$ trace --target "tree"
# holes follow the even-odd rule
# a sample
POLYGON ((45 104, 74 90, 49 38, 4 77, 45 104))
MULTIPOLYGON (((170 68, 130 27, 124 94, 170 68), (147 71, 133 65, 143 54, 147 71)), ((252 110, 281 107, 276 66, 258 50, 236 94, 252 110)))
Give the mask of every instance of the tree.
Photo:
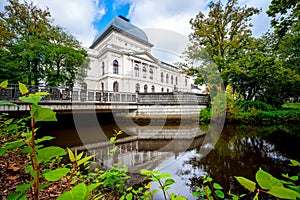
POLYGON ((45 57, 45 75, 47 78, 47 84, 52 86, 56 86, 60 84, 63 84, 69 87, 73 87, 75 78, 76 78, 82 82, 86 75, 84 72, 88 67, 87 52, 81 48, 79 42, 71 35, 67 33, 60 27, 53 27, 51 31, 51 44, 47 50, 47 54, 45 57))
POLYGON ((283 0, 285 1, 272 0, 267 13, 272 19, 271 24, 274 29, 275 34, 274 39, 277 41, 273 47, 273 51, 277 54, 277 58, 281 65, 281 72, 275 80, 276 82, 272 83, 268 89, 265 97, 276 97, 280 96, 282 100, 292 98, 296 101, 299 97, 300 83, 300 48, 298 44, 300 43, 300 5, 299 1, 295 0, 283 0))
POLYGON ((78 71, 82 71, 82 68, 87 68, 87 53, 80 45, 76 39, 61 28, 52 25, 51 13, 47 10, 42 10, 32 3, 25 1, 22 3, 16 0, 8 0, 9 5, 5 6, 5 11, 0 13, 0 29, 1 43, 0 52, 1 60, 0 64, 1 72, 1 80, 9 79, 13 82, 21 81, 30 84, 38 85, 41 80, 53 86, 64 84, 72 87, 78 75, 78 71))
POLYGON ((241 7, 237 6, 238 2, 237 0, 228 0, 224 8, 221 1, 215 3, 211 2, 209 6, 210 10, 207 17, 201 12, 195 18, 190 20, 190 24, 192 25, 193 32, 190 36, 191 46, 189 46, 186 53, 189 61, 193 64, 195 60, 201 60, 202 66, 193 67, 190 71, 193 74, 197 74, 198 78, 198 82, 202 82, 205 79, 214 79, 216 72, 220 73, 224 83, 225 89, 228 84, 232 82, 230 73, 231 71, 232 64, 237 61, 240 55, 244 52, 251 41, 251 30, 249 29, 251 25, 249 22, 252 15, 259 13, 259 10, 254 8, 241 7))
POLYGON ((300 20, 300 4, 298 0, 272 0, 269 6, 267 13, 272 19, 271 22, 272 27, 274 28, 276 33, 281 37, 288 33, 291 28, 294 24, 300 20))

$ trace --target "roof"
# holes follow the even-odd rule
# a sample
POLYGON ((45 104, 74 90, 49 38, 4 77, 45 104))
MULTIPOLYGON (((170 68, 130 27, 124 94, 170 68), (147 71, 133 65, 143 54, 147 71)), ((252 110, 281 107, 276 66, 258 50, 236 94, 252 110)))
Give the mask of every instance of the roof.
POLYGON ((130 23, 129 20, 128 20, 121 16, 117 16, 96 36, 90 48, 94 48, 110 31, 115 30, 143 43, 150 47, 154 46, 150 43, 149 44, 148 38, 144 31, 130 23))

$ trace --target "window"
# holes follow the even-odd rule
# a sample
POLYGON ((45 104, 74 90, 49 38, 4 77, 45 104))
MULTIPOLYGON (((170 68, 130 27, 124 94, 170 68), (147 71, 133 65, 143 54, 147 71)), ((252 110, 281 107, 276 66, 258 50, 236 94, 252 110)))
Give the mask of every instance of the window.
POLYGON ((187 79, 185 77, 185 86, 187 86, 187 79))
POLYGON ((152 85, 151 90, 152 93, 156 92, 155 91, 155 87, 156 86, 152 85))
POLYGON ((175 85, 178 85, 178 79, 179 78, 175 77, 175 85))
POLYGON ((136 85, 136 92, 139 93, 140 91, 140 86, 138 82, 136 85))
POLYGON ((169 93, 169 89, 167 89, 167 93, 169 93))
POLYGON ((161 82, 163 82, 164 78, 163 72, 161 72, 161 82))
POLYGON ((169 76, 170 75, 166 74, 166 83, 169 83, 169 76))
POLYGON ((144 86, 144 93, 148 93, 147 92, 148 87, 146 83, 144 86))
POLYGON ((118 82, 116 80, 113 84, 113 90, 114 92, 118 92, 119 90, 118 86, 118 82))
POLYGON ((164 88, 161 88, 161 92, 164 92, 164 88))
POLYGON ((104 91, 104 83, 102 81, 101 85, 101 89, 103 93, 104 91))
POLYGON ((152 79, 153 79, 153 70, 154 69, 150 68, 149 73, 149 78, 152 79))
POLYGON ((173 79, 173 75, 171 75, 171 84, 173 85, 174 80, 173 79))
POLYGON ((143 66, 143 70, 142 68, 143 74, 143 78, 146 78, 147 76, 147 71, 146 66, 143 66))
POLYGON ((105 65, 103 61, 102 63, 102 75, 106 74, 105 73, 105 65))
POLYGON ((134 69, 135 73, 135 77, 139 77, 139 65, 137 64, 135 64, 134 69))
POLYGON ((118 74, 119 72, 119 68, 118 70, 119 66, 118 62, 119 61, 115 60, 113 62, 113 72, 114 74, 118 74))

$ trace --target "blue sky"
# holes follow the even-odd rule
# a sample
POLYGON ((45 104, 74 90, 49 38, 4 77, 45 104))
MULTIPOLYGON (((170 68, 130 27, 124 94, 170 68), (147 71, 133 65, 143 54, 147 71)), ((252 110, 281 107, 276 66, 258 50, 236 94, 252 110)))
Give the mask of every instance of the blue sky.
MULTIPOLYGON (((207 5, 212 0, 31 0, 43 8, 49 8, 51 14, 54 19, 54 23, 63 27, 77 38, 81 42, 83 46, 88 47, 91 45, 94 38, 115 16, 122 15, 130 19, 130 22, 141 28, 151 28, 172 30, 173 31, 187 36, 192 32, 189 24, 189 20, 194 17, 200 12, 207 13, 208 9, 207 5)), ((252 23, 254 24, 253 31, 253 35, 257 37, 266 32, 270 25, 270 19, 266 16, 265 11, 266 11, 271 0, 239 0, 240 5, 245 5, 253 7, 262 8, 263 12, 258 16, 253 17, 252 23)), ((2 10, 6 2, 2 0, 0 2, 0 9, 2 10)))

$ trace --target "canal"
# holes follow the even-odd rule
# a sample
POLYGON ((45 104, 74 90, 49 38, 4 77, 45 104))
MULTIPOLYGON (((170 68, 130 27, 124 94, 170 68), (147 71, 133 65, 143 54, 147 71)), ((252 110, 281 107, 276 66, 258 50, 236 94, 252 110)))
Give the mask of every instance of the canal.
MULTIPOLYGON (((157 169, 163 172, 171 173, 176 182, 169 191, 182 195, 190 199, 195 199, 191 194, 201 182, 201 175, 208 175, 223 186, 225 192, 230 191, 234 193, 248 193, 235 180, 234 176, 242 176, 254 180, 256 171, 260 168, 271 173, 277 178, 281 178, 281 173, 292 175, 297 175, 296 169, 288 166, 289 159, 300 160, 300 128, 296 125, 273 125, 265 126, 243 125, 224 125, 215 145, 207 141, 208 136, 209 124, 200 124, 194 121, 171 123, 167 123, 163 120, 154 122, 136 123, 129 120, 118 120, 111 114, 101 114, 94 116, 90 114, 79 114, 78 116, 66 115, 58 115, 58 122, 51 122, 44 124, 41 129, 42 134, 51 135, 57 138, 47 145, 57 145, 63 147, 75 147, 79 149, 86 149, 89 153, 94 155, 98 166, 105 168, 110 167, 112 163, 121 162, 127 166, 131 175, 138 173, 140 169, 157 169), (109 156, 109 151, 112 147, 108 141, 115 131, 121 130, 125 133, 119 138, 118 149, 114 157, 109 156)), ((154 198, 161 199, 159 195, 154 198)))

